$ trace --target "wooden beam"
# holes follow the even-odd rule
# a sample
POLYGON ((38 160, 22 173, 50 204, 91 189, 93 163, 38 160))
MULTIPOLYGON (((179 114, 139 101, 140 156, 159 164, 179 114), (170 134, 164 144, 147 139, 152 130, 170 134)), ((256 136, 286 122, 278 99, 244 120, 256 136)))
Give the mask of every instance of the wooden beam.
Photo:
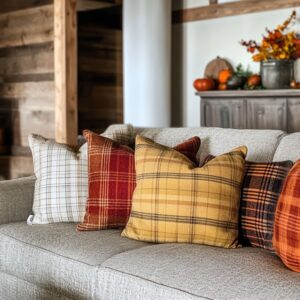
POLYGON ((117 5, 114 3, 102 1, 88 0, 80 0, 78 3, 77 10, 80 11, 96 10, 111 7, 117 5))
POLYGON ((173 23, 179 23, 195 21, 211 19, 224 17, 238 15, 253 13, 257 12, 273 10, 285 8, 290 8, 300 6, 300 0, 244 0, 246 1, 229 2, 227 3, 210 5, 196 8, 186 9, 175 11, 173 13, 173 23))
POLYGON ((54 0, 54 51, 55 73, 55 137, 57 142, 73 145, 77 144, 78 125, 77 98, 77 29, 77 0, 54 0))

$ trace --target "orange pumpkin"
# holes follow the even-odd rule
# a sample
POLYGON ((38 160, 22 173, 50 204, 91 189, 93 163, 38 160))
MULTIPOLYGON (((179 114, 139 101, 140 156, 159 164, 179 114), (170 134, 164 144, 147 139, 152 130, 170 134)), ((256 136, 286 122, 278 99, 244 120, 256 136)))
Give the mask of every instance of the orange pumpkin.
POLYGON ((221 70, 219 73, 218 79, 221 84, 223 84, 227 83, 227 82, 231 77, 233 75, 232 71, 231 71, 227 69, 223 69, 225 70, 221 70))
POLYGON ((198 91, 204 91, 213 90, 215 87, 215 83, 213 79, 207 78, 198 78, 200 79, 196 79, 193 84, 194 88, 198 91))
POLYGON ((247 85, 251 87, 255 87, 260 85, 261 83, 261 76, 257 74, 254 74, 250 76, 247 80, 247 85))
POLYGON ((220 83, 218 86, 218 90, 225 91, 223 90, 227 90, 227 84, 225 83, 220 83))

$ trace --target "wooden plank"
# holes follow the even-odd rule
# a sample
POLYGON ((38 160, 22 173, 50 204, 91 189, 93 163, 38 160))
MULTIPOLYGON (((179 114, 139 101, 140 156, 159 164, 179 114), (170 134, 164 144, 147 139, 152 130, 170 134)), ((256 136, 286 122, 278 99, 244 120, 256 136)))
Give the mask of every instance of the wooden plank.
POLYGON ((53 42, 50 43, 37 45, 33 46, 33 45, 22 47, 12 48, 0 49, 0 76, 2 77, 16 75, 26 75, 33 74, 50 73, 54 73, 54 67, 53 42))
POLYGON ((112 2, 99 1, 87 0, 79 0, 78 3, 77 10, 80 11, 96 10, 111 7, 116 5, 116 4, 112 2))
POLYGON ((0 48, 11 47, 35 44, 44 43, 53 41, 53 5, 47 5, 45 6, 37 7, 4 14, 0 14, 0 48))
POLYGON ((95 26, 88 25, 80 25, 78 32, 79 43, 80 47, 83 45, 88 45, 95 48, 104 48, 112 50, 112 49, 117 50, 122 50, 122 31, 118 30, 98 27, 96 23, 95 26))
POLYGON ((32 108, 24 106, 22 109, 17 108, 8 106, 0 106, 0 115, 5 117, 6 123, 4 128, 9 137, 9 145, 16 146, 28 146, 28 135, 32 133, 39 134, 47 138, 54 138, 54 110, 48 110, 36 108, 32 108))
POLYGON ((122 75, 122 70, 119 66, 116 60, 94 59, 96 58, 85 56, 81 57, 80 57, 79 61, 80 63, 79 65, 80 71, 86 72, 89 71, 94 72, 92 71, 96 70, 98 74, 116 74, 121 73, 122 75))
POLYGON ((78 124, 77 107, 77 17, 76 8, 77 0, 54 0, 54 29, 55 35, 54 50, 55 72, 55 135, 57 142, 66 143, 70 145, 76 145, 77 143, 78 124))
POLYGON ((0 156, 0 180, 10 179, 21 178, 19 177, 29 176, 34 174, 32 157, 24 156, 0 156))
POLYGON ((34 7, 46 5, 54 3, 53 2, 53 0, 6 0, 0 2, 0 13, 5 13, 18 10, 21 10, 34 7))
POLYGON ((6 103, 10 103, 10 105, 14 105, 10 102, 14 101, 19 108, 22 109, 25 107, 29 107, 33 109, 37 109, 54 110, 54 82, 51 81, 47 82, 39 82, 7 83, 0 85, 0 108, 6 103))
POLYGON ((227 3, 210 5, 196 8, 185 9, 176 11, 173 12, 173 23, 179 23, 195 21, 211 19, 252 13, 279 9, 297 7, 295 6, 300 6, 300 0, 275 0, 271 1, 267 0, 248 0, 246 1, 229 2, 227 3))

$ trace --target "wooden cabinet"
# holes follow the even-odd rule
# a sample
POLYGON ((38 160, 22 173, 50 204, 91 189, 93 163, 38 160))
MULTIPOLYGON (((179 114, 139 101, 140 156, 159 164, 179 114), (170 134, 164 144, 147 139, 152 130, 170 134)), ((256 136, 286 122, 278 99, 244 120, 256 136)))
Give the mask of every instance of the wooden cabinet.
POLYGON ((215 91, 197 93, 201 98, 201 126, 244 129, 277 129, 289 132, 293 132, 300 131, 300 90, 262 90, 260 91, 227 91, 223 92, 215 91))

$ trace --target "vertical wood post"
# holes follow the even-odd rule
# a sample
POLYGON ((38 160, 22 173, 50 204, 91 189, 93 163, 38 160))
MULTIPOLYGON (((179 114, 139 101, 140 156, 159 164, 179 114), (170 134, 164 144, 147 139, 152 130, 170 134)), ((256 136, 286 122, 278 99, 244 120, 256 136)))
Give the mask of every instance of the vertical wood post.
POLYGON ((71 145, 76 145, 77 143, 78 125, 77 106, 77 28, 77 0, 54 0, 54 51, 55 73, 55 137, 57 142, 64 143, 71 145))

